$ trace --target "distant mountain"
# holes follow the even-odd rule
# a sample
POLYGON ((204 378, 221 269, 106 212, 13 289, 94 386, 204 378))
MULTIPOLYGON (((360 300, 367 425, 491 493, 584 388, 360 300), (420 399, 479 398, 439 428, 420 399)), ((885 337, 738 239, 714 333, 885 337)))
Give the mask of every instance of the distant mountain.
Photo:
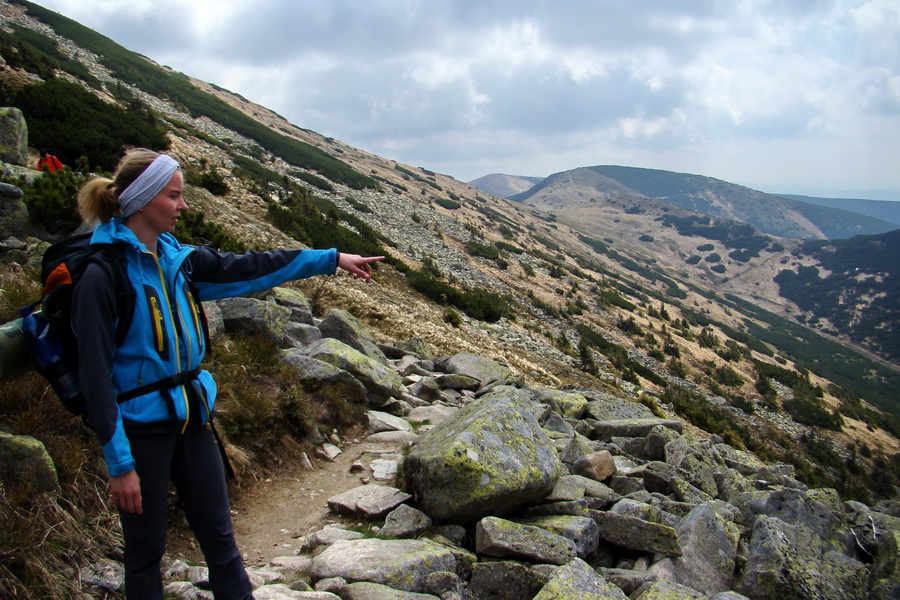
POLYGON ((487 193, 500 198, 507 198, 525 192, 530 189, 536 184, 544 179, 540 177, 535 177, 519 176, 495 173, 478 178, 467 183, 468 184, 487 193))
POLYGON ((900 201, 875 200, 851 198, 827 198, 785 194, 777 194, 782 197, 810 204, 840 209, 872 217, 900 226, 900 201))
POLYGON ((769 194, 706 176, 650 169, 610 165, 578 168, 552 175, 525 192, 511 198, 548 211, 559 210, 573 206, 621 196, 631 196, 656 200, 714 217, 749 224, 768 234, 795 239, 823 238, 827 239, 848 238, 855 235, 884 233, 896 228, 894 224, 871 217, 829 207, 821 206, 769 194))

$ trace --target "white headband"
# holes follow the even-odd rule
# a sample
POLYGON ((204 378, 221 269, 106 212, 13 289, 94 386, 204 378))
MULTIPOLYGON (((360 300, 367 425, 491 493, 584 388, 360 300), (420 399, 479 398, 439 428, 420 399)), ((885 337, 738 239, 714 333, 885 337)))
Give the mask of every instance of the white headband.
POLYGON ((119 194, 118 199, 123 219, 135 213, 149 202, 164 189, 179 166, 178 162, 166 154, 160 154, 128 187, 119 194))

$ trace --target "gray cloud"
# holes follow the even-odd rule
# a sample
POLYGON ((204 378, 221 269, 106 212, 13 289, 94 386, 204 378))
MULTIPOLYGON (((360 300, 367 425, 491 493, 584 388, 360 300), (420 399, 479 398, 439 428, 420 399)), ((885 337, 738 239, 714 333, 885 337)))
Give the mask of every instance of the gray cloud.
POLYGON ((198 1, 81 0, 76 8, 61 0, 45 0, 44 5, 81 21, 130 48, 191 75, 222 85, 281 113, 291 121, 390 158, 447 173, 466 180, 494 171, 536 175, 592 164, 615 163, 697 172, 741 182, 900 188, 900 173, 870 156, 899 155, 900 126, 900 9, 894 0, 752 0, 735 4, 709 0, 622 2, 612 0, 526 1, 329 0, 198 1))

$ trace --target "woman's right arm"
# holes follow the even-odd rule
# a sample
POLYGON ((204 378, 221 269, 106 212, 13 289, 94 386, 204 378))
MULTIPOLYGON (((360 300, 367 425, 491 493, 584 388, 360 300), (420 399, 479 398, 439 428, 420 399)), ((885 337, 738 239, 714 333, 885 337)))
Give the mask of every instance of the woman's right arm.
POLYGON ((89 264, 73 291, 72 316, 72 326, 78 342, 79 368, 79 383, 87 405, 87 414, 96 429, 110 476, 122 475, 134 469, 134 463, 117 402, 117 392, 112 381, 113 359, 115 348, 116 302, 112 283, 104 269, 96 264, 89 264))

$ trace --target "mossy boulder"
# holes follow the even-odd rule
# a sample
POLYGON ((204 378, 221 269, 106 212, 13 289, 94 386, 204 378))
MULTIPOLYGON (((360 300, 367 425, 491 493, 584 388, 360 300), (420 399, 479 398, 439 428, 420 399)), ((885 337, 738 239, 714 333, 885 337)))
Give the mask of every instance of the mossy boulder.
POLYGON ((552 445, 538 423, 534 413, 534 404, 528 392, 503 386, 462 408, 453 419, 444 422, 422 435, 412 447, 405 463, 405 474, 408 490, 414 494, 420 508, 436 522, 471 522, 488 515, 501 515, 517 507, 541 500, 553 489, 562 471, 562 465, 552 445))
POLYGON ((20 485, 28 485, 36 492, 40 493, 52 491, 58 489, 58 477, 54 462, 43 444, 38 440, 29 436, 15 435, 0 431, 0 482, 16 482, 20 485))
POLYGON ((0 107, 0 161, 26 167, 27 165, 28 131, 26 122, 23 113, 19 108, 11 107, 0 107))
POLYGON ((451 548, 426 540, 383 540, 374 539, 344 540, 334 543, 313 559, 311 567, 311 575, 314 580, 335 577, 340 577, 349 582, 371 582, 410 592, 426 592, 426 576, 435 571, 455 571, 457 563, 451 548))
POLYGON ((402 380, 398 374, 389 367, 342 342, 333 338, 324 338, 314 343, 303 351, 305 355, 347 371, 363 384, 369 394, 369 403, 375 406, 382 406, 390 397, 399 395, 403 390, 402 380))

